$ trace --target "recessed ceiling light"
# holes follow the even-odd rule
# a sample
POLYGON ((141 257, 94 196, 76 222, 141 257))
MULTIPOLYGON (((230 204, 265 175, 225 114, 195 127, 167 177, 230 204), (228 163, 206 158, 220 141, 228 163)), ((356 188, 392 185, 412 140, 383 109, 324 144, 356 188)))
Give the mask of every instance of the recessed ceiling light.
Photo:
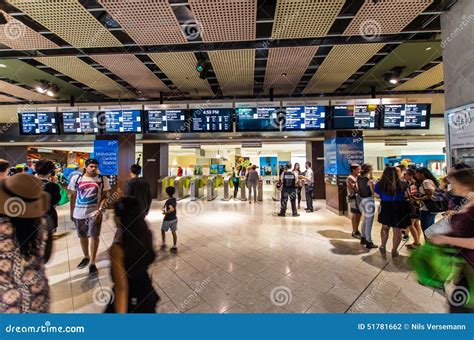
POLYGON ((393 78, 388 81, 392 84, 397 84, 398 83, 398 79, 393 78))
POLYGON ((16 142, 13 140, 8 141, 11 143, 12 143, 16 142))
POLYGON ((421 136, 426 136, 426 133, 422 133, 421 136))
POLYGON ((431 47, 427 47, 426 50, 427 51, 431 50, 433 48, 431 47))
POLYGON ((289 137, 287 136, 286 134, 284 137, 285 139, 289 137))
POLYGON ((0 62, 0 68, 5 68, 8 67, 4 64, 1 64, 0 62))

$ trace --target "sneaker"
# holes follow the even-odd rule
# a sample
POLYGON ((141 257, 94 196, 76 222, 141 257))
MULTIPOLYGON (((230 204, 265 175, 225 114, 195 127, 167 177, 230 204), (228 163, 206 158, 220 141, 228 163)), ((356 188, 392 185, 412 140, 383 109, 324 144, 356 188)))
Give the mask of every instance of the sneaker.
POLYGON ((88 257, 84 257, 78 265, 77 267, 78 269, 82 269, 86 267, 89 263, 89 261, 90 261, 88 257))
POLYGON ((360 240, 360 244, 363 245, 367 245, 368 243, 368 242, 365 237, 361 237, 360 240))
POLYGON ((408 241, 409 239, 409 235, 407 234, 403 234, 402 238, 404 241, 408 241))
POLYGON ((380 245, 379 250, 382 254, 385 254, 386 252, 386 247, 385 246, 381 246, 380 245))
POLYGON ((361 238, 361 234, 358 230, 357 232, 352 232, 351 236, 354 238, 359 239, 361 238))
POLYGON ((296 213, 291 215, 294 217, 297 217, 301 215, 297 213, 296 213))
POLYGON ((306 209, 307 214, 308 213, 311 213, 315 211, 312 209, 306 209))
POLYGON ((367 249, 374 249, 379 247, 372 242, 367 242, 365 246, 366 246, 367 249))
POLYGON ((399 256, 399 252, 396 250, 394 250, 391 252, 392 258, 398 257, 399 256))
POLYGON ((95 274, 99 271, 98 270, 95 264, 91 264, 89 267, 89 273, 90 275, 95 274))
POLYGON ((171 247, 170 250, 171 253, 177 253, 178 251, 177 247, 171 247))
POLYGON ((277 216, 281 217, 285 217, 286 215, 287 214, 277 213, 279 214, 277 216))

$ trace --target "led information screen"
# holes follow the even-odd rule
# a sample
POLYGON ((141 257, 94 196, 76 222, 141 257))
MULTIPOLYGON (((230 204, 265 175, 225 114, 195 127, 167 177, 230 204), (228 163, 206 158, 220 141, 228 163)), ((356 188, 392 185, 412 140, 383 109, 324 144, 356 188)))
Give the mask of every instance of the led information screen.
POLYGON ((410 102, 409 103, 393 102, 397 99, 383 99, 383 121, 382 128, 391 129, 425 129, 429 128, 431 104, 424 103, 410 102))
POLYGON ((41 108, 41 112, 19 112, 19 118, 20 134, 29 135, 45 135, 58 134, 58 126, 56 108, 41 108))
POLYGON ((259 106, 255 103, 236 103, 237 131, 274 131, 279 130, 279 126, 277 120, 277 115, 276 111, 279 107, 269 105, 259 106))
POLYGON ((397 103, 384 104, 384 114, 382 128, 405 128, 405 119, 406 113, 405 108, 405 104, 400 103, 396 104, 397 103))
POLYGON ((318 102, 284 102, 283 104, 286 108, 286 121, 284 130, 318 130, 325 129, 326 125, 326 114, 328 103, 318 102))
POLYGON ((62 129, 63 133, 68 134, 97 134, 100 132, 99 123, 99 107, 82 107, 76 108, 72 108, 59 108, 62 116, 62 129))
POLYGON ((145 107, 146 130, 150 133, 169 132, 186 132, 186 105, 176 105, 172 106, 168 105, 151 105, 145 107))
POLYGON ((333 104, 332 117, 332 129, 373 129, 377 128, 377 124, 379 103, 374 102, 376 101, 381 102, 377 100, 372 103, 370 99, 358 102, 353 102, 349 101, 338 103, 338 100, 333 104))
POLYGON ((207 107, 204 105, 200 107, 198 106, 191 106, 192 124, 191 123, 192 132, 227 132, 232 131, 232 104, 221 104, 220 107, 207 107))
POLYGON ((123 106, 121 107, 107 107, 101 108, 105 111, 106 131, 108 133, 142 133, 141 106, 123 106))
POLYGON ((420 128, 423 129, 429 127, 429 121, 431 105, 422 103, 407 103, 405 107, 406 112, 405 119, 405 127, 408 129, 416 129, 420 128))

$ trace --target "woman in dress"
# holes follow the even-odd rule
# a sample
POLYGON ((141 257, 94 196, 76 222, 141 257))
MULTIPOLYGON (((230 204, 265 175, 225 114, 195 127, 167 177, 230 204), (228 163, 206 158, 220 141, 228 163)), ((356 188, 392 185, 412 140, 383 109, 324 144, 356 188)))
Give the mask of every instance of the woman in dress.
POLYGON ((390 228, 393 232, 393 240, 392 257, 398 257, 398 248, 401 242, 402 236, 401 230, 407 228, 411 225, 410 212, 409 204, 405 197, 407 186, 402 183, 395 167, 387 167, 384 171, 380 180, 375 186, 374 190, 381 200, 381 208, 378 218, 378 222, 382 224, 381 237, 381 245, 379 248, 382 254, 386 252, 386 245, 388 238, 390 228))
POLYGON ((148 267, 152 264, 155 259, 156 255, 153 248, 153 238, 151 233, 140 209, 140 205, 136 199, 131 197, 123 197, 114 205, 115 218, 117 229, 112 246, 109 251, 111 259, 111 272, 114 285, 114 297, 109 303, 106 312, 113 313, 154 313, 159 297, 153 287, 148 271, 148 267))
POLYGON ((0 313, 45 313, 49 312, 50 297, 48 281, 45 272, 45 265, 51 254, 52 240, 49 236, 48 227, 43 217, 49 208, 49 195, 42 188, 42 182, 32 175, 20 173, 0 181, 0 313))

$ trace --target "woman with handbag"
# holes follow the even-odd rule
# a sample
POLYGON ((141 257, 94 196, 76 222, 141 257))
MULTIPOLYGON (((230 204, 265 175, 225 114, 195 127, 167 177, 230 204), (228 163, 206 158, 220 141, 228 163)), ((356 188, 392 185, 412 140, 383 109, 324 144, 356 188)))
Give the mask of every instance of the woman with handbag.
POLYGON ((443 207, 437 207, 440 201, 433 200, 436 190, 439 186, 439 182, 434 176, 427 168, 423 167, 424 168, 417 168, 415 172, 417 180, 421 183, 419 190, 421 197, 418 197, 422 204, 420 211, 420 215, 421 227, 423 232, 431 226, 435 221, 437 213, 442 211, 443 207))
MULTIPOLYGON (((450 218, 451 230, 447 235, 433 235, 429 240, 433 243, 453 246, 458 248, 462 257, 466 260, 463 266, 461 273, 455 282, 456 288, 460 291, 468 292, 468 294, 464 294, 465 301, 453 301, 453 298, 448 298, 451 308, 451 312, 474 313, 474 296, 471 296, 474 290, 474 193, 474 169, 464 169, 452 173, 448 177, 455 195, 464 197, 466 202, 460 211, 452 213, 450 218)), ((454 298, 454 291, 452 296, 454 298)))

